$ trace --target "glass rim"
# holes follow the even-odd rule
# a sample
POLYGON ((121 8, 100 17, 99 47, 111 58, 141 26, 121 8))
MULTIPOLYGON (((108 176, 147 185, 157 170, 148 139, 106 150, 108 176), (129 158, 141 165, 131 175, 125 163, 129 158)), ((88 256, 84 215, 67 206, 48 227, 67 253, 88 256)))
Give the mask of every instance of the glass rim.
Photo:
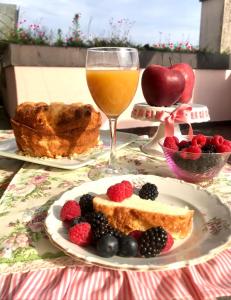
POLYGON ((135 48, 129 47, 91 47, 93 48, 88 48, 87 51, 98 52, 96 51, 101 52, 108 52, 112 51, 117 52, 123 51, 132 52, 137 52, 139 51, 135 48))
MULTIPOLYGON (((180 153, 180 150, 177 150, 169 148, 165 146, 164 145, 164 138, 161 138, 158 142, 158 143, 161 147, 162 149, 167 151, 169 152, 180 153)), ((217 152, 211 153, 201 152, 201 155, 206 156, 206 155, 223 156, 227 156, 225 155, 229 156, 231 155, 231 151, 227 151, 229 152, 217 152)), ((193 152, 185 152, 188 153, 193 154, 193 152)))

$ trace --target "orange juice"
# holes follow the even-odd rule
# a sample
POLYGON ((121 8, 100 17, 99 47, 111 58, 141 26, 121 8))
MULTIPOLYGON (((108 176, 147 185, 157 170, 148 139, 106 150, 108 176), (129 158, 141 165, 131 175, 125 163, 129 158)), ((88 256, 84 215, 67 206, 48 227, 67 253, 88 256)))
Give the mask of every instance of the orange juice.
POLYGON ((135 94, 137 88, 139 77, 139 70, 135 69, 87 69, 87 81, 90 92, 95 102, 100 109, 109 117, 118 117, 128 106, 132 100, 135 94))

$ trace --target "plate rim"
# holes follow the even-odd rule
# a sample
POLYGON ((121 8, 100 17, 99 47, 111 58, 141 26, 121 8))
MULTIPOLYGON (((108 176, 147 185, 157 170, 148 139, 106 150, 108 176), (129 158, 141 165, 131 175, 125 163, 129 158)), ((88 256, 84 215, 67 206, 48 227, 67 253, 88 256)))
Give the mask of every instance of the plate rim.
MULTIPOLYGON (((109 149, 102 152, 104 153, 99 153, 96 158, 85 159, 87 160, 85 161, 78 161, 75 159, 69 159, 74 163, 69 165, 62 164, 58 162, 51 158, 42 158, 36 157, 26 156, 19 154, 10 152, 6 150, 0 150, 0 156, 12 159, 21 160, 19 161, 33 163, 46 166, 63 169, 64 170, 75 170, 77 169, 93 163, 96 159, 101 158, 109 153, 109 149)), ((125 142, 117 147, 117 149, 121 149, 125 147, 136 140, 139 136, 133 133, 121 132, 117 132, 117 140, 119 140, 118 135, 130 138, 127 142, 125 142)), ((0 141, 0 145, 6 143, 15 142, 16 144, 16 140, 14 136, 7 139, 0 141)), ((100 130, 100 134, 108 135, 110 134, 109 130, 100 130)))
MULTIPOLYGON (((149 264, 143 265, 141 264, 136 267, 136 266, 129 264, 119 264, 111 262, 104 260, 104 258, 99 256, 99 259, 89 259, 90 256, 84 258, 84 255, 80 255, 76 256, 76 254, 72 253, 72 250, 64 248, 59 244, 57 242, 54 235, 58 233, 50 234, 47 224, 49 220, 53 206, 64 197, 69 194, 83 185, 100 181, 104 181, 109 178, 102 178, 95 181, 89 181, 82 184, 70 190, 65 191, 58 199, 53 202, 49 209, 47 213, 47 217, 44 223, 45 230, 49 239, 54 246, 58 248, 62 251, 67 255, 78 261, 84 262, 88 265, 94 265, 105 268, 109 269, 125 271, 139 271, 137 272, 152 271, 169 270, 196 265, 202 263, 204 263, 213 258, 223 251, 227 249, 231 244, 231 232, 224 243, 220 245, 215 248, 209 250, 208 253, 202 255, 191 259, 182 260, 175 262, 162 265, 149 264)), ((216 199, 220 205, 230 213, 231 213, 229 207, 223 203, 218 195, 214 194, 199 186, 191 183, 185 182, 181 180, 169 177, 164 178, 159 176, 153 175, 146 175, 140 174, 138 175, 125 175, 110 177, 111 178, 116 178, 120 180, 129 176, 132 179, 139 177, 146 178, 147 176, 155 178, 164 179, 169 179, 174 182, 178 182, 192 187, 193 188, 204 192, 208 195, 216 199)))

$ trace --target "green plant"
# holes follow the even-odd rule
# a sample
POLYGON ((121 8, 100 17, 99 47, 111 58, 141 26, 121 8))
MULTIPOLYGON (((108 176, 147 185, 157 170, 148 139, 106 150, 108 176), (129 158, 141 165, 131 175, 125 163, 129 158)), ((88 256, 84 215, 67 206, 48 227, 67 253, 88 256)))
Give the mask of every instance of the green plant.
POLYGON ((72 21, 72 27, 70 28, 70 32, 66 39, 66 46, 74 47, 78 47, 85 46, 85 44, 83 40, 81 31, 80 30, 80 21, 79 23, 80 18, 80 14, 75 14, 75 15, 72 21))
POLYGON ((153 50, 165 52, 170 52, 168 51, 175 52, 194 53, 199 51, 199 47, 193 46, 190 42, 186 41, 187 42, 180 42, 172 43, 174 42, 160 43, 156 43, 151 46, 148 44, 144 45, 144 49, 149 50, 153 50))
POLYGON ((138 45, 136 45, 130 41, 130 31, 132 27, 134 24, 134 22, 130 22, 129 19, 124 18, 116 21, 112 18, 111 18, 109 22, 109 32, 107 37, 94 37, 91 39, 87 41, 88 46, 93 47, 110 47, 108 46, 117 47, 138 47, 138 45))
POLYGON ((7 39, 8 42, 20 44, 26 44, 45 45, 49 45, 49 37, 45 29, 40 26, 41 25, 35 24, 31 24, 25 28, 26 24, 26 20, 24 20, 19 22, 15 30, 11 31, 7 39))
POLYGON ((65 44, 63 37, 63 34, 61 29, 58 29, 57 32, 57 37, 54 43, 54 47, 55 46, 61 47, 66 45, 65 44))
POLYGON ((28 25, 25 19, 19 22, 17 26, 4 40, 0 40, 0 51, 2 52, 7 44, 11 43, 33 45, 44 45, 64 47, 134 47, 140 49, 163 51, 194 53, 199 51, 199 49, 188 42, 179 42, 175 43, 171 42, 163 43, 161 41, 152 45, 147 44, 143 46, 132 42, 130 38, 130 33, 132 28, 135 23, 126 18, 115 20, 112 17, 109 21, 108 31, 105 37, 92 35, 87 41, 80 29, 80 20, 81 14, 76 13, 73 18, 71 27, 69 28, 69 32, 65 35, 61 29, 58 29, 55 35, 44 28, 37 24, 32 24, 28 25))

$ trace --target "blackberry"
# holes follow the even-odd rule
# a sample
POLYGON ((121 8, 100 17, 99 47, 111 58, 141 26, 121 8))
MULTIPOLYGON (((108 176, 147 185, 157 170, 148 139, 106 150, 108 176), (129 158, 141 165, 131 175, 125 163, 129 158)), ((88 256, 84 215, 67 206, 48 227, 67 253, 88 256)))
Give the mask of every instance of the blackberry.
POLYGON ((177 152, 172 157, 176 165, 182 169, 190 173, 196 173, 201 174, 206 172, 210 172, 211 168, 212 168, 218 165, 222 164, 222 162, 219 156, 213 153, 207 152, 206 156, 202 154, 200 158, 196 160, 185 159, 180 156, 177 152))
POLYGON ((108 221, 106 217, 103 213, 99 212, 92 212, 87 214, 86 213, 85 217, 87 221, 91 224, 92 229, 93 229, 97 228, 101 226, 105 226, 108 225, 108 221))
POLYGON ((124 234, 118 230, 114 228, 107 223, 102 223, 102 224, 95 228, 93 228, 93 240, 96 241, 105 235, 108 235, 113 236, 118 239, 124 236, 124 234))
POLYGON ((119 239, 120 237, 121 239, 124 235, 122 232, 117 229, 116 229, 111 226, 109 226, 108 230, 108 234, 113 236, 119 239))
POLYGON ((93 241, 96 242, 104 236, 107 235, 109 235, 114 236, 111 234, 109 234, 110 226, 107 224, 102 223, 102 224, 95 228, 92 228, 93 234, 93 241))
POLYGON ((216 153, 217 152, 216 149, 215 145, 209 144, 205 145, 201 148, 201 149, 203 153, 216 153))
POLYGON ((178 150, 178 151, 182 151, 181 150, 190 146, 191 146, 191 141, 189 141, 183 145, 179 145, 178 150))
POLYGON ((93 211, 93 196, 89 194, 85 194, 80 197, 79 203, 81 210, 81 214, 84 215, 88 213, 93 211))
POLYGON ((76 218, 71 219, 69 223, 70 227, 72 227, 77 224, 81 223, 86 222, 86 219, 84 217, 80 216, 78 217, 74 217, 76 218))
POLYGON ((140 198, 145 199, 156 200, 154 199, 158 196, 158 192, 157 187, 155 184, 149 183, 147 183, 143 185, 140 190, 139 193, 140 198))
POLYGON ((145 231, 142 235, 139 241, 139 248, 141 256, 146 257, 154 257, 159 254, 166 244, 167 240, 167 233, 162 227, 158 226, 159 227, 153 227, 145 231))

